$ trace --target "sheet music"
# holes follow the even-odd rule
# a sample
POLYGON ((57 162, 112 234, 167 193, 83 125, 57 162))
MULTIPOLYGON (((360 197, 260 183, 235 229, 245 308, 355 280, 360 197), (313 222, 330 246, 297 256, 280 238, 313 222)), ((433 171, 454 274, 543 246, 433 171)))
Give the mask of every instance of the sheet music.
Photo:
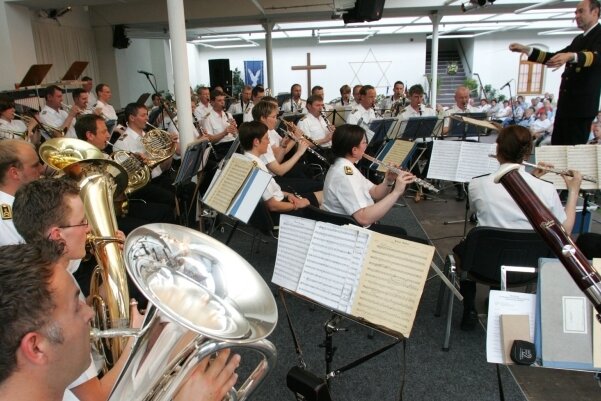
POLYGON ((475 177, 494 172, 499 168, 499 162, 488 155, 496 153, 496 144, 489 144, 474 142, 462 142, 460 153, 460 161, 457 168, 456 177, 455 181, 464 182, 468 182, 475 177))
POLYGON ((461 146, 462 141, 435 140, 437 141, 433 141, 433 145, 427 177, 428 178, 440 179, 450 181, 455 181, 455 174, 459 162, 461 146))
POLYGON ((312 220, 285 214, 281 214, 280 219, 280 226, 276 259, 272 281, 275 284, 296 292, 313 234, 316 222, 312 220))
MULTIPOLYGON (((578 170, 583 175, 598 177, 598 167, 597 150, 598 146, 585 145, 567 146, 567 152, 568 168, 571 169, 578 170)), ((598 183, 595 183, 583 180, 581 184, 581 189, 594 189, 598 188, 598 183)))
POLYGON ((248 176, 254 165, 252 161, 239 154, 234 154, 228 162, 226 166, 214 185, 205 197, 204 202, 212 208, 220 213, 225 214, 234 198, 248 176))
POLYGON ((501 334, 500 319, 500 315, 528 315, 530 326, 530 338, 534 338, 534 331, 536 312, 536 294, 532 294, 504 291, 491 290, 489 294, 489 303, 487 327, 487 346, 486 344, 487 360, 490 363, 504 363, 504 354, 501 334))
MULTIPOLYGON (((393 144, 388 151, 383 157, 379 156, 377 157, 385 163, 394 163, 401 166, 413 148, 415 144, 414 142, 403 140, 395 140, 393 144)), ((378 171, 384 172, 387 170, 384 166, 379 166, 378 171)))
POLYGON ((373 323, 387 327, 403 334, 405 337, 409 337, 423 290, 428 271, 434 252, 434 247, 372 232, 372 238, 365 258, 364 267, 359 283, 352 310, 353 315, 360 316, 373 323))
POLYGON ((357 269, 362 263, 355 251, 368 240, 369 234, 327 223, 318 222, 315 227, 311 243, 300 279, 297 292, 327 306, 346 312, 350 311, 352 296, 354 292, 353 286, 359 273, 357 269))
MULTIPOLYGON (((541 146, 535 148, 535 163, 544 162, 553 164, 554 168, 559 170, 563 170, 567 169, 567 154, 565 146, 541 146)), ((543 180, 551 182, 559 189, 566 189, 565 181, 563 179, 559 174, 548 173, 541 177, 543 180)))

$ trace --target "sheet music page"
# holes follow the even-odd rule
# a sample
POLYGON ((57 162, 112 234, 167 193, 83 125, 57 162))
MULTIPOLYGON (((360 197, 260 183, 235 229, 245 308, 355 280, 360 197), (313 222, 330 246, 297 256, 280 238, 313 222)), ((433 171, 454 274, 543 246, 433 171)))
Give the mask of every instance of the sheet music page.
POLYGON ((229 160, 215 184, 205 198, 204 202, 212 208, 220 213, 225 214, 234 198, 240 189, 254 166, 253 162, 242 155, 234 154, 229 160))
POLYGON ((496 155, 496 144, 492 144, 475 142, 466 142, 461 142, 460 158, 457 170, 455 181, 464 182, 468 182, 475 177, 495 172, 499 167, 498 161, 494 158, 488 155, 496 155))
MULTIPOLYGON (((578 170, 583 176, 585 175, 594 177, 598 180, 598 173, 597 146, 585 145, 567 146, 567 160, 568 168, 571 169, 578 170)), ((581 184, 581 189, 597 189, 599 184, 583 180, 581 184)))
POLYGON ((365 258, 364 266, 351 312, 353 315, 361 317, 375 324, 381 325, 401 333, 408 338, 410 334, 434 252, 434 247, 406 240, 377 233, 373 233, 365 258))
POLYGON ((427 177, 429 179, 440 179, 450 181, 456 181, 456 173, 458 166, 461 147, 461 141, 445 140, 434 140, 427 177))
POLYGON ((358 268, 363 262, 356 253, 357 248, 361 247, 363 242, 367 242, 368 233, 361 233, 355 230, 327 223, 317 221, 305 263, 299 282, 297 292, 331 308, 346 312, 350 307, 356 281, 359 274, 358 268))
POLYGON ((504 353, 501 334, 500 319, 500 315, 528 315, 530 326, 530 339, 534 338, 534 331, 536 312, 536 294, 531 294, 506 291, 491 290, 489 294, 489 303, 487 327, 487 341, 486 345, 487 359, 488 363, 504 363, 504 353))
POLYGON ((281 214, 280 219, 280 227, 278 241, 278 245, 272 282, 277 285, 296 292, 303 268, 311 242, 316 222, 312 220, 285 214, 281 214))
MULTIPOLYGON (((402 165, 408 155, 414 147, 415 143, 410 141, 404 140, 395 140, 394 143, 390 149, 384 156, 381 160, 386 163, 393 163, 398 165, 402 165)), ((387 171, 385 167, 380 166, 377 170, 382 172, 387 171)))
MULTIPOLYGON (((535 148, 535 163, 544 162, 553 164, 554 168, 560 170, 564 170, 568 168, 567 159, 567 150, 568 146, 541 146, 535 148)), ((552 173, 547 173, 540 178, 553 183, 557 189, 566 189, 565 181, 563 179, 560 175, 552 173)))

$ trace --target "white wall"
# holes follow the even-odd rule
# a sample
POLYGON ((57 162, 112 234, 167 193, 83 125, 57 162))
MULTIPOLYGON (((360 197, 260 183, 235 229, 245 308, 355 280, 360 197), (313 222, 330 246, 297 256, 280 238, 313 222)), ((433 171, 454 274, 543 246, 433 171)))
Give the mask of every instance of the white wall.
MULTIPOLYGON (((516 81, 512 83, 512 92, 515 96, 515 91, 518 73, 520 54, 509 52, 508 45, 513 42, 538 46, 543 45, 548 47, 549 51, 557 51, 568 45, 573 39, 572 35, 560 36, 537 36, 530 32, 509 32, 501 35, 489 35, 478 37, 474 42, 474 72, 479 73, 484 85, 491 84, 493 88, 499 88, 512 78, 516 81)), ((563 67, 554 72, 549 68, 545 68, 543 91, 553 93, 557 98, 563 67)), ((503 92, 506 96, 510 93, 505 88, 503 92)))
POLYGON ((0 90, 15 90, 14 84, 21 81, 31 65, 36 64, 35 48, 31 26, 31 12, 25 7, 6 2, 3 0, 0 1, 0 53, 2 56, 2 62, 0 62, 0 90))
MULTIPOLYGON (((394 37, 388 36, 374 37, 360 43, 317 44, 317 38, 273 40, 274 78, 274 93, 288 92, 292 83, 300 83, 303 88, 303 98, 307 92, 307 77, 305 71, 291 71, 291 65, 306 65, 306 53, 311 52, 311 64, 326 64, 326 70, 312 70, 312 85, 324 86, 326 101, 339 96, 339 88, 344 84, 370 84, 376 86, 378 93, 386 94, 386 88, 390 94, 395 80, 401 80, 410 85, 424 82, 426 35, 403 35, 394 37), (359 73, 356 77, 353 69, 359 73)), ((196 52, 189 50, 190 62, 190 73, 193 86, 200 84, 209 84, 208 59, 226 58, 230 60, 230 70, 237 68, 243 72, 243 62, 250 60, 263 60, 265 75, 266 69, 264 42, 260 41, 260 47, 216 50, 197 45, 196 52)))

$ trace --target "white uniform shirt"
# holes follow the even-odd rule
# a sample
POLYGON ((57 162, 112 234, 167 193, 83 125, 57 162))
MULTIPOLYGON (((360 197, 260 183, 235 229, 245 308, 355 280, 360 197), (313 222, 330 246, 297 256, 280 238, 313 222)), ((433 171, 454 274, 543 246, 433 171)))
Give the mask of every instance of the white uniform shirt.
MULTIPOLYGON (((494 174, 474 178, 469 185, 469 197, 472 210, 476 212, 479 226, 487 226, 512 229, 522 229, 533 230, 532 226, 517 204, 502 185, 494 183, 494 174)), ((561 222, 565 221, 566 215, 554 185, 550 183, 537 178, 528 173, 521 166, 519 173, 544 204, 548 207, 556 218, 561 222)))
POLYGON ((14 225, 12 217, 12 207, 15 197, 4 192, 0 191, 0 205, 1 209, 0 232, 0 246, 24 243, 26 242, 17 231, 14 225))
POLYGON ((202 122, 205 117, 207 117, 208 113, 212 110, 212 106, 209 104, 205 106, 200 101, 194 111, 194 115, 195 115, 198 121, 202 122))
POLYGON ((247 108, 243 115, 243 122, 249 122, 253 121, 253 118, 252 111, 254 107, 254 104, 251 102, 250 106, 247 108))
MULTIPOLYGON (((68 113, 64 110, 60 109, 58 111, 46 105, 43 108, 40 114, 40 119, 43 123, 55 128, 60 128, 68 117, 68 113)), ((74 128, 75 122, 75 118, 73 118, 69 126, 65 136, 72 138, 77 138, 74 128)))
POLYGON ((478 109, 474 107, 467 105, 465 109, 460 108, 456 103, 453 107, 445 111, 444 116, 445 116, 444 123, 443 123, 445 128, 449 128, 451 123, 451 119, 449 117, 456 114, 463 113, 474 113, 478 112, 478 109))
POLYGON ((359 103, 351 112, 347 120, 347 124, 358 124, 361 119, 363 124, 369 124, 372 120, 376 119, 375 110, 374 112, 373 108, 366 109, 359 103))
POLYGON ((295 101, 291 98, 287 99, 282 105, 281 110, 285 112, 306 113, 306 101, 302 99, 295 101))
MULTIPOLYGON (((263 201, 268 201, 269 199, 274 198, 279 201, 281 201, 284 199, 284 195, 280 187, 273 178, 271 178, 262 196, 263 201)), ((244 155, 251 160, 256 162, 258 167, 265 172, 269 172, 269 171, 261 159, 249 152, 245 152, 244 155)))
MULTIPOLYGON (((275 146, 279 147, 282 139, 278 133, 274 130, 268 130, 268 137, 270 142, 270 146, 268 146, 266 153, 261 155, 260 157, 263 162, 266 166, 276 160, 275 155, 273 151, 273 147, 275 146)), ((276 175, 269 169, 269 173, 273 176, 276 175)))
MULTIPOLYGON (((14 119, 10 122, 6 120, 0 118, 0 128, 19 133, 24 133, 26 138, 27 131, 27 127, 23 121, 14 119)), ((23 139, 25 138, 11 133, 0 130, 0 139, 23 139)))
MULTIPOLYGON (((113 151, 124 150, 129 152, 138 153, 144 155, 148 155, 143 145, 142 141, 142 137, 132 129, 128 127, 123 135, 117 140, 113 146, 113 151)), ((158 177, 162 172, 160 166, 156 166, 151 173, 152 178, 158 177)))
MULTIPOLYGON (((298 128, 304 133, 314 140, 318 141, 324 139, 329 132, 328 126, 323 117, 320 115, 317 117, 309 113, 302 117, 298 123, 298 128)), ((328 147, 331 146, 331 141, 323 144, 324 147, 328 147)))
POLYGON ((112 105, 101 102, 103 101, 98 100, 96 104, 95 108, 100 108, 103 115, 109 120, 117 120, 117 115, 112 105))
POLYGON ((432 108, 421 105, 420 109, 416 110, 412 106, 407 106, 403 112, 396 117, 401 120, 408 120, 409 118, 420 117, 431 117, 436 116, 436 111, 432 108))
POLYGON ((250 107, 251 110, 253 105, 252 101, 245 103, 241 100, 238 101, 234 103, 232 103, 228 109, 229 114, 242 114, 246 112, 250 107))
MULTIPOLYGON (((228 127, 229 123, 229 119, 233 118, 230 114, 224 111, 220 114, 215 111, 212 108, 208 115, 202 122, 203 128, 209 136, 217 135, 221 133, 228 127)), ((231 142, 236 138, 232 134, 228 133, 221 139, 217 143, 217 144, 231 142)))
POLYGON ((93 90, 89 92, 88 93, 88 102, 87 111, 88 109, 91 113, 93 110, 95 105, 98 101, 96 94, 94 90, 93 90))
POLYGON ((345 158, 337 158, 333 165, 329 169, 325 179, 323 193, 323 201, 322 208, 328 211, 351 216, 360 209, 375 204, 369 192, 374 185, 372 182, 365 178, 352 162, 345 158))

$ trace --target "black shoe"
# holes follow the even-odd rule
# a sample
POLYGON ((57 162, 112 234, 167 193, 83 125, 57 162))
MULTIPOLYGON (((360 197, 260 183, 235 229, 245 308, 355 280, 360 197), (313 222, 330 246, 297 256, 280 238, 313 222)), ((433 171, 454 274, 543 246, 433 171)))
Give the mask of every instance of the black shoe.
POLYGON ((473 331, 478 323, 478 315, 476 310, 474 309, 470 309, 472 310, 464 310, 463 317, 461 322, 460 329, 464 331, 473 331))

